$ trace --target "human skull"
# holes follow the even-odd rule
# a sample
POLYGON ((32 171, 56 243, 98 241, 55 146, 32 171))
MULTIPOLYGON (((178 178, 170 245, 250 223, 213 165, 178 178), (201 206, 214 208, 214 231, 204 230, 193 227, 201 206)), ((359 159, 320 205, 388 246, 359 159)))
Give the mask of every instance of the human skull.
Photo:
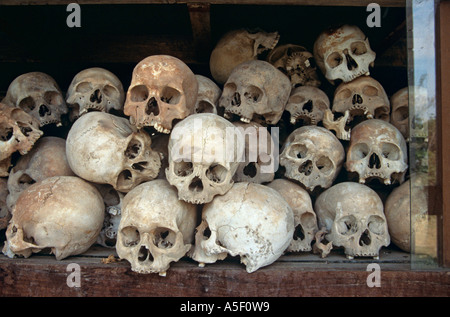
POLYGON ((239 163, 239 166, 234 176, 234 182, 243 182, 266 183, 272 181, 275 173, 274 160, 278 158, 278 144, 275 145, 267 128, 260 125, 254 122, 247 123, 239 122, 232 123, 238 128, 241 128, 245 138, 245 161, 239 163))
POLYGON ((286 140, 282 148, 282 152, 280 156, 280 164, 286 168, 285 177, 298 181, 306 187, 309 191, 313 191, 317 186, 324 188, 330 187, 338 175, 342 167, 345 157, 345 152, 343 146, 333 133, 322 127, 316 126, 303 126, 293 131, 286 140))
POLYGON ((344 247, 346 256, 350 259, 357 257, 371 257, 378 258, 380 247, 390 245, 390 239, 386 219, 383 210, 383 204, 377 193, 366 185, 352 182, 343 182, 332 186, 319 195, 315 203, 315 211, 318 218, 319 227, 325 227, 328 232, 326 239, 332 242, 334 246, 340 247, 344 247))
POLYGON ((241 121, 248 123, 251 121, 267 124, 274 125, 279 121, 282 115, 289 97, 291 89, 290 81, 283 73, 267 62, 258 60, 245 62, 234 68, 223 88, 223 92, 219 100, 219 106, 224 108, 226 118, 231 118, 232 114, 238 115, 241 121))
POLYGON ((292 44, 286 44, 277 47, 272 50, 266 60, 289 77, 293 88, 300 86, 308 86, 319 87, 321 83, 318 77, 317 68, 313 54, 308 51, 303 46, 292 44))
POLYGON ((46 136, 39 139, 35 144, 31 151, 20 157, 15 165, 10 172, 8 180, 8 188, 9 194, 7 198, 7 204, 10 211, 12 211, 17 200, 21 193, 32 184, 53 176, 75 176, 67 162, 66 155, 66 141, 62 138, 50 136, 46 136))
POLYGON ((20 154, 25 155, 32 148, 35 143, 44 133, 39 128, 39 121, 22 110, 23 109, 7 106, 6 104, 0 103, 0 177, 7 177, 9 174, 9 169, 11 165, 11 158, 12 154, 18 151, 20 154))
POLYGON ((77 119, 68 133, 66 144, 66 154, 69 165, 75 174, 84 179, 95 183, 110 184, 117 190, 121 192, 127 192, 139 184, 157 177, 161 164, 159 153, 152 150, 150 136, 143 130, 137 131, 135 127, 131 125, 127 119, 102 112, 90 112, 77 119))
POLYGON ((248 273, 253 272, 264 266, 270 265, 280 257, 290 244, 294 231, 294 217, 291 207, 277 191, 264 185, 252 183, 242 182, 235 184, 225 195, 216 197, 213 201, 204 206, 202 212, 202 221, 196 230, 194 250, 190 253, 191 257, 202 266, 206 263, 214 263, 218 260, 222 260, 229 254, 233 256, 240 256, 240 260, 246 267, 248 273))
POLYGON ((325 30, 321 33, 314 43, 313 53, 317 64, 326 78, 334 85, 336 80, 341 80, 344 82, 348 82, 362 75, 369 75, 369 66, 373 67, 376 54, 371 48, 368 39, 365 35, 357 26, 351 25, 344 25, 338 28, 325 30))
POLYGON ((212 113, 217 114, 218 101, 220 97, 222 92, 220 88, 210 79, 204 76, 200 75, 195 75, 197 79, 198 83, 198 94, 194 113, 212 113))
POLYGON ((70 110, 70 117, 72 121, 91 110, 106 112, 116 114, 121 114, 123 110, 125 95, 122 83, 116 75, 106 69, 97 67, 93 67, 81 71, 75 75, 67 91, 66 100, 70 110))
POLYGON ((38 120, 41 127, 51 124, 62 125, 61 117, 68 112, 68 108, 66 104, 59 86, 53 78, 47 74, 40 72, 31 72, 20 75, 11 82, 6 95, 2 102, 14 107, 18 107, 38 120))
POLYGON ((408 87, 404 87, 392 95, 390 101, 392 111, 390 119, 390 123, 394 125, 402 134, 406 141, 409 139, 409 100, 408 87))
POLYGON ((295 231, 294 230, 293 238, 287 250, 290 252, 304 252, 312 250, 311 244, 314 239, 315 234, 318 230, 316 215, 313 209, 312 202, 310 195, 305 189, 293 182, 286 179, 276 179, 273 181, 266 185, 278 191, 288 203, 293 211, 295 231))
POLYGON ((11 216, 9 210, 7 206, 6 200, 9 193, 8 191, 7 184, 7 178, 0 178, 0 230, 5 229, 7 226, 11 216))
POLYGON ((300 86, 292 90, 285 110, 290 113, 290 121, 293 125, 300 121, 305 125, 316 125, 323 120, 325 110, 330 109, 330 102, 328 96, 320 88, 309 86, 300 86))
POLYGON ((196 224, 197 212, 196 206, 178 199, 176 189, 165 180, 159 179, 140 184, 124 196, 122 207, 122 214, 117 237, 116 250, 119 257, 130 262, 132 271, 140 273, 158 273, 165 276, 171 262, 176 262, 188 252, 194 242, 194 232, 196 224))
POLYGON ((373 178, 381 180, 384 184, 389 185, 394 182, 403 183, 405 174, 408 166, 407 161, 407 149, 405 140, 399 130, 389 123, 385 121, 376 119, 371 119, 359 123, 352 131, 349 147, 347 153, 347 159, 345 165, 347 171, 358 173, 360 183, 365 183, 373 178))
POLYGON ((217 115, 209 113, 193 114, 178 123, 172 131, 168 146, 169 166, 166 170, 166 176, 169 183, 178 188, 178 198, 191 203, 200 204, 210 202, 214 196, 224 194, 233 186, 233 177, 239 165, 243 161, 244 149, 244 138, 231 122, 217 115))
POLYGON ((198 90, 198 83, 194 74, 186 64, 177 58, 166 55, 154 55, 146 58, 139 62, 133 70, 131 83, 127 93, 124 108, 124 114, 130 117, 130 122, 138 128, 146 126, 152 126, 159 132, 169 134, 172 128, 173 120, 180 120, 194 113, 194 109, 197 98, 198 90))
POLYGON ((217 83, 222 85, 226 82, 232 71, 235 67, 244 62, 258 59, 259 55, 268 50, 272 49, 277 45, 279 38, 278 32, 273 32, 269 33, 262 31, 251 32, 244 29, 237 29, 224 34, 213 50, 210 57, 210 70, 213 77, 217 83))
POLYGON ((45 249, 51 249, 57 260, 61 260, 69 256, 83 253, 94 243, 101 229, 104 216, 104 204, 101 196, 95 187, 83 180, 75 176, 54 176, 36 183, 24 190, 16 202, 12 218, 6 232, 7 241, 2 252, 10 257, 19 256, 28 257, 45 249))

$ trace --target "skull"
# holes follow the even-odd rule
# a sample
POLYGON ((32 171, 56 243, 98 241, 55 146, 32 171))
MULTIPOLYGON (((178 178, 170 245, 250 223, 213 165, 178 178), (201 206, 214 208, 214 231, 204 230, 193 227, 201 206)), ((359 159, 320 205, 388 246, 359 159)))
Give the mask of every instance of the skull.
POLYGON ((246 267, 248 273, 254 272, 261 267, 270 265, 280 257, 290 244, 294 231, 294 216, 290 206, 276 190, 261 184, 243 182, 235 184, 225 195, 216 197, 213 201, 205 205, 202 212, 202 223, 196 228, 195 245, 191 257, 202 265, 224 259, 229 254, 233 256, 240 256, 241 261, 246 267))
POLYGON ((50 136, 46 136, 37 141, 31 151, 25 155, 20 157, 10 173, 8 180, 8 186, 9 194, 7 198, 7 204, 10 211, 12 211, 17 200, 21 193, 32 184, 53 176, 75 176, 68 164, 66 157, 66 141, 62 138, 50 136))
POLYGON ((247 123, 239 122, 232 123, 237 127, 242 129, 243 134, 249 138, 245 137, 245 161, 239 163, 239 166, 234 176, 234 181, 239 182, 245 182, 264 183, 271 182, 274 178, 274 156, 278 156, 278 152, 274 152, 279 148, 275 147, 268 129, 254 122, 247 123))
POLYGON ((70 109, 70 117, 72 121, 91 110, 121 114, 123 110, 125 95, 122 84, 118 77, 106 69, 96 67, 83 70, 75 75, 67 91, 66 101, 70 109))
POLYGON ((390 119, 390 123, 396 127, 402 134, 406 141, 409 139, 409 100, 408 87, 404 87, 393 94, 390 100, 392 109, 392 113, 390 119))
POLYGON ((198 83, 198 95, 197 100, 195 105, 195 109, 194 113, 212 113, 217 114, 217 107, 219 98, 222 92, 221 90, 213 81, 206 77, 201 75, 195 75, 197 79, 198 83))
POLYGON ((407 169, 407 149, 405 140, 399 130, 389 123, 385 121, 376 119, 372 119, 361 122, 353 129, 347 154, 347 160, 345 164, 347 171, 358 173, 360 183, 364 183, 373 178, 380 180, 389 186, 394 180, 403 183, 405 174, 407 169))
POLYGON ((286 168, 285 176, 290 179, 296 180, 305 186, 308 190, 313 191, 316 186, 327 188, 331 186, 342 168, 345 156, 345 152, 343 146, 333 133, 322 127, 316 126, 304 126, 293 131, 286 140, 280 156, 280 164, 286 168))
POLYGON ((330 83, 334 84, 337 79, 348 82, 362 75, 369 75, 369 66, 373 67, 376 54, 370 47, 368 38, 364 34, 357 26, 351 25, 344 25, 336 29, 331 29, 323 31, 315 41, 313 52, 317 64, 330 83))
POLYGON ((0 230, 5 229, 7 226, 11 216, 9 210, 7 206, 6 200, 9 192, 8 193, 7 182, 7 178, 0 178, 0 230))
POLYGON ((7 106, 6 104, 0 103, 0 177, 4 177, 9 175, 9 169, 11 165, 11 156, 17 151, 24 156, 32 147, 35 143, 44 133, 39 129, 39 122, 33 117, 25 112, 21 109, 7 106))
POLYGON ((321 83, 318 76, 315 60, 312 53, 308 52, 305 47, 293 44, 286 44, 277 47, 270 52, 266 60, 288 76, 291 82, 293 88, 300 86, 310 86, 319 87, 321 83))
POLYGON ((77 119, 68 134, 66 142, 66 154, 69 165, 75 174, 84 179, 95 183, 112 185, 115 189, 121 192, 127 192, 139 184, 157 177, 161 164, 159 154, 151 149, 151 137, 143 130, 137 131, 135 127, 130 124, 127 119, 102 112, 90 112, 77 119))
POLYGON ((316 125, 321 122, 324 116, 324 112, 328 109, 330 109, 330 102, 328 97, 323 91, 316 87, 308 86, 300 86, 292 90, 290 97, 286 106, 286 111, 290 112, 290 122, 294 125, 297 121, 301 121, 305 125, 316 125))
POLYGON ((316 215, 313 209, 311 197, 307 191, 300 186, 293 182, 285 179, 276 179, 267 185, 267 186, 277 190, 289 204, 293 212, 295 230, 293 235, 293 239, 287 249, 288 252, 311 251, 312 249, 311 244, 314 239, 315 234, 318 230, 316 215))
POLYGON ((101 196, 94 186, 75 176, 56 176, 45 179, 30 186, 22 192, 16 203, 11 220, 6 232, 7 242, 2 252, 10 257, 17 255, 28 257, 33 253, 39 252, 45 249, 51 249, 57 260, 61 260, 69 256, 83 253, 94 243, 101 229, 104 216, 104 204, 101 196))
POLYGON ((262 31, 253 32, 243 29, 229 31, 221 38, 213 50, 210 57, 210 70, 213 77, 216 82, 222 85, 226 82, 232 71, 235 67, 244 62, 252 60, 257 60, 260 54, 267 50, 271 50, 277 45, 279 38, 278 32, 269 33, 262 31))
POLYGON ((225 117, 230 119, 232 114, 238 115, 241 121, 247 123, 254 121, 261 123, 274 125, 280 120, 288 100, 291 89, 290 81, 284 74, 269 63, 264 61, 256 60, 254 61, 245 62, 234 68, 226 83, 225 83, 222 95, 219 100, 219 106, 225 108, 225 117))
POLYGON ((197 212, 196 206, 177 199, 177 192, 166 180, 158 179, 141 184, 126 194, 123 200, 122 216, 119 226, 117 238, 116 250, 119 257, 130 262, 132 271, 140 273, 158 273, 164 277, 171 262, 176 262, 188 252, 194 241, 194 232, 196 224, 197 212))
POLYGON ((19 76, 12 81, 3 102, 10 106, 21 108, 21 109, 35 118, 39 121, 40 127, 54 123, 58 126, 62 125, 60 117, 68 112, 68 108, 65 102, 61 91, 58 85, 52 77, 47 74, 39 72, 30 72, 19 76))
POLYGON ((319 195, 315 203, 315 211, 318 217, 319 227, 325 227, 329 234, 326 235, 326 239, 332 242, 334 246, 340 247, 344 247, 346 256, 350 259, 357 257, 366 257, 370 256, 378 259, 379 251, 382 246, 389 246, 390 240, 386 219, 383 210, 383 204, 377 193, 366 185, 352 182, 345 182, 334 185, 319 195))
POLYGON ((178 123, 172 131, 168 146, 169 158, 169 166, 166 170, 166 176, 169 183, 178 188, 178 198, 191 203, 200 204, 210 202, 214 196, 224 194, 233 186, 233 177, 239 165, 243 161, 244 149, 243 137, 239 130, 229 121, 217 115, 208 113, 201 113, 192 115, 178 123), (233 140, 236 134, 237 140, 233 140))
POLYGON ((174 57, 166 55, 154 55, 146 58, 139 62, 133 71, 131 84, 128 90, 124 108, 124 114, 130 117, 130 122, 138 128, 146 126, 152 126, 159 132, 169 134, 172 128, 173 120, 177 119, 181 120, 193 113, 198 93, 198 83, 194 74, 186 64, 180 60, 174 57))

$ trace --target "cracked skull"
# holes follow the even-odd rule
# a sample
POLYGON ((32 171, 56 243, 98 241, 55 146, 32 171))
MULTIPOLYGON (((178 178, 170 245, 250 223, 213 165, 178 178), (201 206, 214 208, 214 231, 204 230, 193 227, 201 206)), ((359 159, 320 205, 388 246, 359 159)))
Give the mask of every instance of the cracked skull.
POLYGON ((198 83, 194 74, 186 64, 177 58, 166 55, 153 55, 144 59, 137 64, 133 71, 131 84, 127 92, 124 108, 124 114, 130 117, 130 122, 138 128, 146 126, 152 126, 159 132, 169 134, 172 128, 173 120, 181 120, 194 113, 194 108, 196 103, 198 92, 198 83))
POLYGON ((231 119, 233 114, 239 116, 241 121, 247 123, 254 121, 265 125, 269 124, 273 125, 279 122, 282 115, 289 97, 291 89, 290 81, 284 74, 268 62, 258 60, 254 61, 245 62, 234 68, 230 76, 224 86, 222 95, 219 100, 219 106, 224 108, 224 117, 231 119))
POLYGON ((68 134, 66 142, 66 154, 69 165, 75 174, 91 182, 102 184, 110 184, 117 190, 121 192, 127 192, 140 183, 156 178, 161 165, 160 155, 151 148, 151 137, 143 130, 137 131, 135 127, 131 125, 127 119, 102 112, 90 112, 77 119, 68 134))
POLYGON ((95 67, 83 70, 76 74, 71 83, 68 89, 66 99, 67 104, 70 110, 70 117, 72 121, 89 111, 99 111, 117 114, 122 114, 125 96, 122 84, 118 77, 111 72, 102 68, 95 67))
POLYGON ((352 182, 344 182, 335 185, 326 190, 318 196, 314 208, 318 218, 319 227, 325 227, 328 232, 326 239, 332 242, 334 246, 341 247, 345 249, 346 256, 351 259, 355 257, 371 257, 378 258, 380 247, 390 245, 390 239, 386 219, 383 210, 383 203, 377 193, 366 185, 352 182))
POLYGON ((68 108, 66 104, 59 86, 53 78, 47 74, 40 72, 30 72, 19 76, 12 81, 8 89, 6 96, 2 102, 14 107, 18 107, 38 120, 41 127, 51 124, 61 125, 61 117, 68 112, 68 108))
POLYGON ((125 195, 122 206, 122 215, 119 226, 117 239, 116 250, 120 258, 125 259, 130 262, 132 270, 139 273, 158 273, 164 277, 172 262, 176 262, 188 252, 194 242, 194 232, 196 224, 197 211, 196 206, 178 199, 176 189, 169 184, 166 180, 158 179, 141 184, 125 195))
POLYGON ((265 185, 243 182, 234 184, 232 189, 222 196, 216 197, 212 202, 205 205, 202 212, 202 223, 196 228, 195 247, 190 256, 201 265, 208 263, 214 263, 218 260, 223 260, 228 254, 232 256, 240 256, 240 260, 246 267, 248 273, 253 272, 264 266, 270 265, 279 258, 290 244, 294 231, 294 216, 291 208, 281 195, 275 190, 265 185))

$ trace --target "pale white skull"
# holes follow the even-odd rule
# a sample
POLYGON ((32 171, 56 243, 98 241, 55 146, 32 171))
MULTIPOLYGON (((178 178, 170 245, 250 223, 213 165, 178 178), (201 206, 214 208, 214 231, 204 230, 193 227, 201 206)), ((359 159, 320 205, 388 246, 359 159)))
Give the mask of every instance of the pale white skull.
POLYGON ((58 261, 70 256, 83 253, 94 243, 102 227, 104 215, 104 206, 102 197, 94 186, 75 176, 55 176, 36 183, 24 190, 18 199, 13 211, 13 215, 6 232, 7 242, 2 252, 10 257, 17 256, 29 257, 33 253, 37 253, 49 248, 58 261))
POLYGON ((141 184, 125 195, 122 206, 122 214, 117 237, 116 250, 119 257, 130 262, 132 271, 140 273, 158 273, 164 277, 172 262, 176 262, 188 252, 194 242, 194 232, 196 224, 197 212, 196 206, 178 199, 176 189, 169 184, 166 180, 158 179, 141 184))
POLYGON ((383 202, 375 191, 365 185, 352 182, 344 182, 332 186, 319 195, 315 203, 315 211, 318 219, 319 227, 325 227, 328 232, 326 239, 332 242, 334 246, 340 247, 344 247, 346 256, 350 259, 357 257, 371 257, 378 258, 381 247, 390 245, 390 239, 386 219, 383 210, 383 202))
POLYGON ((210 79, 204 76, 200 75, 195 75, 197 79, 198 83, 198 94, 194 113, 212 113, 217 114, 218 101, 222 93, 221 89, 210 79))
POLYGON ((267 61, 288 76, 291 82, 293 88, 300 86, 310 86, 319 87, 321 83, 318 76, 315 60, 313 54, 308 51, 303 46, 292 44, 286 44, 277 47, 272 50, 267 57, 267 61))
POLYGON ((233 177, 239 165, 243 161, 244 149, 244 138, 231 122, 217 115, 208 113, 201 113, 192 115, 178 123, 172 131, 168 146, 169 156, 169 166, 166 170, 166 177, 170 184, 177 187, 179 199, 196 204, 201 204, 209 202, 217 195, 224 195, 233 186, 233 177))
POLYGON ((291 207, 277 191, 264 185, 252 183, 243 182, 235 184, 225 195, 216 197, 213 201, 205 205, 202 212, 202 223, 196 228, 195 246, 190 256, 202 266, 206 263, 214 263, 225 258, 228 254, 232 256, 240 256, 240 260, 246 267, 248 273, 253 272, 264 266, 270 265, 280 257, 287 248, 292 240, 294 229, 294 217, 291 207))
POLYGON ((390 118, 390 123, 394 125, 402 134, 405 140, 409 140, 409 100, 408 87, 404 87, 392 95, 390 101, 392 112, 390 118))
POLYGON ((385 121, 376 119, 371 119, 359 123, 352 131, 349 148, 348 148, 345 166, 347 170, 358 174, 360 183, 365 183, 373 179, 377 179, 388 185, 396 182, 403 183, 405 174, 408 167, 407 160, 408 160, 406 142, 399 130, 389 123, 385 121))
POLYGON ((9 210, 7 206, 6 200, 9 193, 8 191, 7 184, 7 178, 0 178, 0 230, 5 229, 7 226, 11 216, 9 210))
POLYGON ((50 75, 40 72, 31 72, 20 75, 11 82, 6 95, 2 102, 8 105, 20 108, 38 120, 41 127, 51 124, 62 125, 62 116, 68 113, 68 108, 66 104, 61 91, 57 83, 50 75))
POLYGON ((157 177, 161 164, 159 153, 152 150, 150 136, 143 130, 137 131, 135 127, 131 125, 127 119, 102 112, 89 112, 75 121, 67 136, 66 145, 66 154, 69 165, 74 173, 84 179, 95 183, 112 185, 115 189, 121 192, 127 192, 139 184, 157 177))
POLYGON ((285 110, 290 113, 290 120, 291 124, 295 124, 300 121, 304 125, 316 125, 322 121, 324 116, 325 111, 330 109, 330 102, 328 96, 320 88, 309 86, 300 86, 292 90, 288 101, 285 110))
POLYGON ((11 212, 18 198, 23 191, 31 185, 47 178, 55 176, 75 176, 67 162, 66 155, 66 140, 60 137, 46 136, 39 139, 31 150, 25 155, 20 157, 15 165, 10 172, 8 180, 8 188, 9 194, 7 198, 7 206, 11 212))
POLYGON ((286 168, 285 177, 298 181, 310 191, 312 191, 318 186, 322 188, 326 188, 330 187, 338 175, 342 167, 345 157, 345 152, 343 146, 333 133, 322 127, 316 126, 304 126, 293 131, 288 137, 284 143, 280 157, 280 164, 286 168))
POLYGON ((89 111, 99 111, 122 115, 125 97, 123 86, 119 78, 111 72, 103 68, 93 67, 81 71, 75 75, 68 89, 66 96, 66 101, 70 111, 70 117, 72 121, 89 111))
POLYGON ((360 76, 369 74, 369 66, 373 67, 376 54, 371 48, 368 39, 365 35, 357 26, 351 25, 344 25, 338 28, 325 30, 321 33, 314 43, 313 53, 317 64, 326 78, 334 85, 336 80, 341 80, 344 82, 348 82, 360 76))
POLYGON ((290 252, 303 252, 312 250, 311 244, 315 237, 315 234, 318 230, 316 215, 313 209, 312 200, 309 193, 299 185, 286 179, 276 179, 267 185, 267 186, 277 190, 288 203, 293 211, 295 231, 294 230, 293 238, 287 250, 290 252))
POLYGON ((244 62, 252 60, 257 60, 260 54, 268 50, 272 49, 277 45, 279 38, 278 32, 269 33, 262 31, 251 32, 244 29, 237 29, 229 32, 222 36, 222 37, 216 45, 211 54, 209 63, 212 76, 217 83, 222 85, 226 82, 232 71, 235 67, 244 62))
POLYGON ((279 121, 282 115, 289 97, 291 89, 290 81, 284 74, 269 63, 264 61, 256 60, 254 61, 245 62, 234 68, 223 88, 223 92, 219 100, 219 106, 224 108, 226 118, 231 118, 232 114, 239 116, 241 121, 248 123, 251 121, 267 124, 274 125, 279 121))
POLYGON ((274 160, 278 158, 278 144, 274 143, 268 129, 254 122, 247 123, 239 122, 232 123, 238 128, 241 128, 245 138, 245 161, 239 163, 239 166, 234 176, 234 182, 241 182, 266 183, 273 180, 275 172, 274 164, 274 160))
POLYGON ((0 103, 0 177, 5 177, 9 175, 9 170, 11 166, 11 157, 16 151, 23 155, 24 155, 33 147, 35 143, 44 133, 39 128, 39 121, 22 110, 23 109, 7 106, 6 104, 0 103))
POLYGON ((188 66, 182 61, 172 56, 164 55, 154 55, 146 58, 139 62, 133 70, 131 83, 127 93, 124 108, 124 114, 130 117, 130 122, 138 128, 146 126, 152 126, 159 132, 168 134, 171 131, 174 120, 181 120, 191 114, 193 114, 198 92, 198 83, 194 74, 188 66))

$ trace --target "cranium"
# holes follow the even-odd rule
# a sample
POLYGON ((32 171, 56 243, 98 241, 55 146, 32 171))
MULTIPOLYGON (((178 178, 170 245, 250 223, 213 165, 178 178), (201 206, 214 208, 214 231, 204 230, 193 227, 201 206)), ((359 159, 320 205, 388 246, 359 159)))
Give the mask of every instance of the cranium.
POLYGON ((210 202, 214 196, 225 194, 231 187, 233 183, 233 177, 241 161, 243 161, 244 147, 243 137, 231 122, 217 115, 209 113, 193 114, 178 123, 172 131, 168 146, 169 156, 169 166, 166 170, 166 177, 170 184, 177 187, 179 199, 192 203, 199 204, 210 202), (235 134, 238 140, 234 139, 235 134))
POLYGON ((338 28, 326 30, 321 33, 314 43, 313 53, 317 64, 327 79, 333 84, 338 80, 348 82, 362 75, 369 75, 369 66, 373 67, 376 54, 370 47, 368 38, 364 34, 357 26, 351 25, 344 25, 338 28))
POLYGON ((241 121, 247 123, 254 121, 261 123, 274 125, 280 120, 289 97, 291 89, 290 81, 284 74, 269 63, 264 61, 256 60, 254 61, 245 62, 234 68, 232 72, 224 86, 222 95, 219 100, 219 106, 225 108, 225 117, 230 119, 232 114, 238 115, 241 121))
POLYGON ((32 184, 53 176, 75 176, 68 164, 66 157, 66 141, 62 138, 50 136, 46 136, 39 139, 35 144, 31 151, 25 155, 20 157, 10 173, 8 180, 8 186, 9 194, 7 198, 7 204, 10 211, 12 211, 16 201, 21 193, 32 184))
POLYGON ((326 235, 326 239, 332 242, 334 246, 340 247, 344 247, 346 256, 350 259, 357 257, 379 257, 379 251, 382 246, 389 246, 390 240, 386 219, 383 210, 383 204, 377 193, 366 185, 352 182, 344 182, 332 186, 319 195, 315 203, 315 209, 318 219, 319 227, 325 227, 329 234, 326 235))
POLYGON ((278 32, 269 33, 262 31, 251 32, 243 29, 229 31, 221 38, 213 50, 210 57, 210 71, 215 81, 219 84, 224 84, 235 67, 244 62, 252 60, 257 60, 260 54, 267 50, 273 49, 278 42, 279 38, 278 32))
POLYGON ((190 256, 202 266, 206 263, 213 263, 224 258, 229 254, 233 256, 240 256, 240 260, 246 267, 248 273, 254 272, 261 267, 269 265, 278 259, 291 243, 294 230, 294 219, 292 209, 277 191, 264 185, 252 183, 242 182, 235 184, 225 195, 216 197, 213 201, 205 205, 202 212, 202 223, 196 228, 195 246, 190 256))
POLYGON ((117 190, 121 192, 127 192, 139 184, 157 177, 161 164, 159 154, 151 149, 151 137, 143 130, 137 131, 135 127, 131 125, 127 119, 102 112, 90 112, 77 119, 68 133, 66 144, 66 154, 69 165, 75 174, 84 179, 95 183, 110 184, 117 190))
POLYGON ((311 191, 317 186, 324 188, 330 187, 338 175, 344 162, 345 154, 343 146, 333 133, 322 127, 316 126, 304 126, 293 131, 288 137, 284 143, 280 157, 280 164, 286 168, 285 177, 298 181, 311 191))
POLYGON ((345 164, 347 171, 358 173, 360 183, 364 183, 373 178, 381 180, 384 184, 389 185, 396 181, 402 184, 408 166, 407 161, 407 149, 405 140, 399 130, 389 123, 385 121, 376 119, 371 119, 359 123, 352 131, 349 148, 347 154, 347 159, 345 164))
POLYGON ((287 250, 288 252, 311 251, 312 249, 311 244, 314 239, 315 234, 318 230, 316 215, 313 209, 312 202, 310 195, 305 189, 293 182, 286 179, 276 179, 267 185, 268 186, 278 191, 288 203, 293 211, 295 231, 294 230, 293 238, 287 250))
POLYGON ((165 276, 171 262, 176 262, 188 252, 194 241, 194 232, 196 224, 197 211, 196 206, 178 199, 176 191, 166 180, 158 179, 141 184, 125 195, 122 207, 122 216, 119 227, 117 239, 116 250, 119 257, 130 262, 132 270, 139 273, 158 273, 165 276))
POLYGON ((53 78, 47 74, 40 72, 30 72, 19 76, 12 81, 8 89, 6 96, 2 102, 14 107, 18 107, 38 120, 41 127, 51 124, 62 125, 62 116, 68 112, 68 108, 66 104, 59 86, 53 78))
POLYGON ((293 88, 300 86, 308 86, 319 87, 321 83, 318 77, 317 68, 313 54, 307 51, 307 49, 302 46, 291 44, 286 44, 277 47, 270 52, 266 60, 288 76, 291 82, 293 88))
POLYGON ((390 123, 394 125, 402 134, 405 140, 409 139, 409 100, 408 87, 404 87, 392 95, 390 101, 392 111, 390 119, 390 123))
POLYGON ((0 178, 0 230, 5 229, 7 226, 11 216, 9 210, 7 206, 6 200, 9 193, 8 191, 7 184, 7 178, 0 178))
POLYGON ((23 109, 7 106, 6 104, 0 103, 0 177, 4 177, 9 175, 9 169, 11 165, 11 157, 13 153, 18 152, 23 155, 27 153, 32 148, 35 143, 44 133, 39 128, 39 122, 33 117, 22 110, 23 109))
POLYGON ((30 186, 22 192, 16 203, 11 220, 6 231, 7 242, 2 252, 11 257, 15 255, 29 257, 33 253, 40 252, 45 249, 51 249, 57 260, 61 260, 69 256, 83 253, 94 243, 102 227, 104 215, 104 204, 101 196, 94 186, 75 176, 56 176, 45 179, 30 186))
POLYGON ((169 134, 172 128, 173 120, 181 120, 193 113, 198 93, 198 83, 194 74, 188 66, 180 60, 172 56, 164 55, 153 55, 144 59, 137 64, 133 71, 131 84, 128 90, 124 107, 124 114, 130 117, 130 122, 138 128, 146 126, 152 126, 159 132, 165 133, 169 134))
POLYGON ((198 83, 198 94, 194 113, 212 113, 217 114, 218 101, 220 97, 222 92, 220 88, 210 79, 204 76, 200 75, 195 75, 197 79, 198 83))
POLYGON ((76 74, 71 83, 68 89, 66 97, 66 102, 70 109, 70 117, 72 121, 91 110, 106 112, 114 114, 119 114, 123 113, 123 108, 125 97, 124 89, 121 82, 117 76, 104 68, 95 67, 83 70, 76 74))
POLYGON ((292 90, 285 110, 290 113, 290 120, 291 124, 295 124, 300 121, 305 125, 316 125, 322 121, 324 116, 325 111, 330 109, 330 102, 328 96, 323 91, 316 87, 308 86, 300 86, 292 90))

